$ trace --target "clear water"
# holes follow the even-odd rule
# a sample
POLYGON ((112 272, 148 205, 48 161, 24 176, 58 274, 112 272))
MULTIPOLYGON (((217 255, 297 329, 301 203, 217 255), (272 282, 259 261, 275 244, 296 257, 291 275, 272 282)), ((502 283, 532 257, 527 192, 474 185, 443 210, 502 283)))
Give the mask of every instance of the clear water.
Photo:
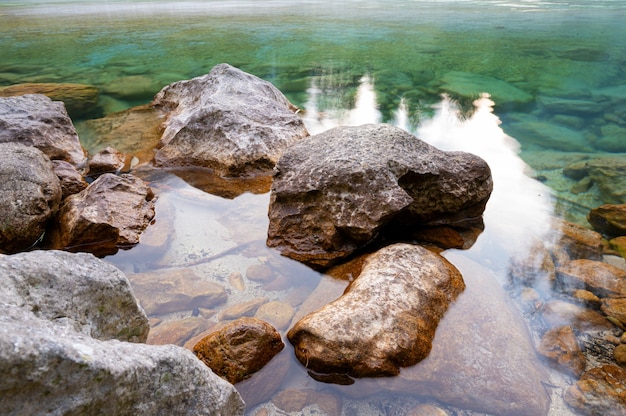
MULTIPOLYGON (((482 155, 493 168, 496 187, 485 216, 487 228, 475 246, 464 255, 488 268, 503 281, 509 258, 527 249, 528 236, 544 236, 548 217, 555 213, 584 224, 584 215, 591 208, 607 201, 593 190, 576 194, 569 190, 576 183, 562 175, 563 166, 590 155, 618 155, 626 150, 626 30, 626 1, 514 1, 358 1, 110 1, 0 1, 0 86, 27 82, 84 83, 100 88, 99 117, 148 102, 167 83, 205 74, 216 64, 226 62, 272 82, 299 107, 312 134, 334 125, 382 121, 395 123, 442 148, 464 149, 482 155), (490 93, 495 106, 481 101, 477 112, 472 102, 482 92, 490 93), (543 185, 529 177, 525 162, 538 171, 544 179, 543 185)), ((266 184, 252 186, 240 196, 224 198, 205 190, 213 187, 193 187, 172 173, 144 170, 136 173, 149 181, 159 196, 156 221, 139 246, 107 258, 129 274, 188 265, 202 279, 223 283, 230 299, 206 320, 214 323, 219 309, 260 296, 300 306, 295 299, 311 292, 324 277, 265 248, 268 196, 266 184), (271 288, 245 278, 248 266, 260 263, 272 265, 277 283, 271 288), (235 271, 244 275, 244 290, 228 279, 235 271), (168 235, 167 244, 155 245, 160 233, 168 235)), ((372 414, 394 414, 423 399, 415 395, 398 399, 385 396, 375 404, 331 389, 332 394, 343 399, 345 414, 351 408, 372 414)), ((330 388, 311 380, 290 355, 282 388, 303 387, 325 391, 330 388)), ((166 321, 188 317, 193 311, 154 317, 166 321)), ((72 114, 80 131, 83 114, 72 114)), ((94 153, 98 147, 85 139, 84 146, 94 153)), ((555 404, 551 414, 568 414, 555 404)), ((291 354, 289 345, 282 355, 291 354)))

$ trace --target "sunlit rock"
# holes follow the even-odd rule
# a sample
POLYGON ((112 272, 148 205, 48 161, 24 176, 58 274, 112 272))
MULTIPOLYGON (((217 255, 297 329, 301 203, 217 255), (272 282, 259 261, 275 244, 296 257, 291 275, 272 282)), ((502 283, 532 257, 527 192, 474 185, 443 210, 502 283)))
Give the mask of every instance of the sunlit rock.
POLYGON ((91 157, 89 161, 89 168, 88 175, 93 177, 105 173, 112 173, 116 174, 121 172, 125 165, 126 157, 121 151, 111 147, 106 147, 91 157))
POLYGON ((44 95, 36 94, 30 94, 23 96, 0 98, 0 143, 15 142, 38 148, 52 160, 58 159, 67 161, 78 168, 82 168, 85 162, 86 157, 75 128, 62 102, 52 100, 44 95))
POLYGON ((62 200, 85 189, 88 185, 83 176, 75 167, 68 162, 60 160, 52 160, 55 175, 59 178, 62 191, 62 200))
POLYGON ((262 368, 277 354, 285 347, 281 339, 280 334, 268 323, 256 318, 240 318, 204 338, 194 346, 193 353, 218 375, 232 383, 237 383, 246 379, 262 368))
POLYGON ((154 98, 153 105, 165 113, 165 130, 161 139, 160 148, 155 157, 156 164, 162 166, 193 166, 210 168, 225 176, 238 176, 254 173, 270 173, 284 149, 308 135, 303 123, 286 97, 270 83, 226 64, 221 64, 214 67, 209 74, 189 80, 176 82, 162 89, 154 98))
POLYGON ((62 191, 60 182, 48 157, 36 148, 16 143, 0 143, 0 253, 9 253, 24 250, 35 244, 42 236, 48 223, 56 212, 61 201, 62 191))
POLYGON ((393 237, 413 238, 410 232, 431 226, 445 225, 459 227, 480 217, 493 188, 489 167, 481 158, 465 152, 443 152, 401 129, 384 124, 356 127, 338 127, 299 142, 287 149, 277 164, 270 198, 268 239, 267 244, 280 250, 282 254, 315 267, 326 267, 349 255, 371 242, 381 234, 393 237))
POLYGON ((571 222, 554 218, 554 227, 558 230, 560 237, 557 245, 565 250, 571 259, 602 260, 603 247, 602 238, 600 234, 594 231, 571 222))
POLYGON ((584 288, 589 290, 598 296, 602 297, 607 296, 626 296, 626 271, 604 262, 584 259, 577 259, 559 266, 556 271, 557 280, 566 288, 584 288))
POLYGON ((395 244, 382 249, 368 257, 359 277, 353 281, 343 296, 318 310, 307 315, 295 324, 287 335, 294 348, 298 360, 307 368, 317 373, 336 373, 359 377, 398 375, 401 367, 413 366, 429 354, 437 325, 449 305, 464 288, 463 280, 458 270, 442 257, 419 246, 406 244, 395 244))
POLYGON ((294 313, 293 307, 281 301, 271 301, 260 306, 254 316, 257 318, 268 322, 275 326, 279 330, 286 330, 293 317, 294 313))
POLYGON ((564 395, 565 402, 582 415, 622 416, 626 414, 626 371, 621 367, 614 365, 604 365, 585 372, 577 383, 569 388, 564 395))
POLYGON ((588 222, 592 225, 595 230, 603 234, 616 237, 619 236, 626 236, 626 204, 617 205, 609 204, 605 204, 590 211, 587 217, 588 222))
POLYGON ((558 369, 569 373, 575 376, 579 376, 585 370, 586 364, 585 358, 577 341, 576 336, 570 326, 561 326, 549 330, 544 334, 538 347, 538 353, 547 358, 548 361, 558 369))
POLYGON ((154 218, 154 195, 150 187, 139 178, 127 174, 118 176, 111 174, 104 174, 82 191, 67 198, 61 206, 57 215, 57 223, 46 235, 46 243, 48 247, 73 251, 87 251, 100 256, 114 253, 120 248, 128 248, 138 243, 141 234, 154 218))
POLYGON ((606 316, 614 319, 621 323, 622 327, 626 329, 626 297, 619 298, 606 298, 602 300, 601 310, 606 316))

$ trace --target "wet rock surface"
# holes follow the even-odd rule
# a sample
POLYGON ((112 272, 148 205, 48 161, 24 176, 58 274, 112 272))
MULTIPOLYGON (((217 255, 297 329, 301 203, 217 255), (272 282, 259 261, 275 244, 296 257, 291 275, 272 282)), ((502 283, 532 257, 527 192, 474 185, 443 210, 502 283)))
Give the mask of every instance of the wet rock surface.
POLYGON ((61 201, 62 191, 60 182, 54 171, 54 167, 46 155, 36 148, 16 143, 0 143, 0 253, 10 253, 24 250, 34 245, 42 236, 49 222, 56 212, 61 201))
POLYGON ((557 280, 567 288, 585 288, 601 297, 612 295, 613 296, 619 295, 626 296, 626 271, 604 262, 584 259, 577 259, 566 263, 557 268, 557 280))
POLYGON ((440 151, 401 129, 387 125, 367 125, 358 127, 338 127, 299 142, 286 150, 277 165, 271 192, 269 213, 268 246, 277 248, 283 254, 314 267, 327 267, 371 242, 381 233, 410 235, 411 230, 436 225, 449 225, 462 226, 467 219, 475 220, 481 216, 491 192, 492 184, 490 169, 482 159, 469 153, 440 151))
POLYGON ((595 230, 605 235, 617 237, 618 236, 626 236, 626 205, 605 204, 590 211, 587 219, 595 230))
POLYGON ((584 373, 576 384, 569 388, 564 396, 567 403, 581 414, 586 415, 622 416, 626 414, 626 371, 621 367, 614 365, 607 365, 594 368, 584 373))
POLYGON ((359 277, 350 285, 343 296, 298 321, 287 335, 294 348, 297 358, 306 368, 318 373, 336 373, 359 377, 398 375, 400 368, 416 364, 429 354, 437 325, 449 305, 464 288, 463 280, 459 272, 443 258, 419 246, 404 244, 396 244, 380 250, 368 258, 359 277))
POLYGON ((176 82, 162 89, 154 98, 153 105, 165 113, 165 128, 155 160, 158 166, 192 166, 210 168, 225 176, 237 176, 255 173, 269 174, 285 148, 309 135, 302 121, 295 113, 295 109, 279 90, 270 83, 226 64, 221 64, 214 67, 209 74, 189 80, 176 82))
POLYGON ((569 326, 557 327, 547 331, 542 338, 538 349, 538 353, 547 358, 552 364, 560 367, 571 373, 574 376, 580 376, 586 367, 586 361, 572 328, 569 326))

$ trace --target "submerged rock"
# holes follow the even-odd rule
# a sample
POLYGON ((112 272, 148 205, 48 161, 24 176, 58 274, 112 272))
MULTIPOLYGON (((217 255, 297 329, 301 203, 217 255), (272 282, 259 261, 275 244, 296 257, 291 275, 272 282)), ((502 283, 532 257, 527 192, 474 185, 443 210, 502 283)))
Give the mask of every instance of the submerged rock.
POLYGON ((62 193, 60 182, 54 171, 54 167, 46 155, 36 148, 16 143, 0 143, 0 253, 11 253, 27 249, 36 243, 42 236, 49 221, 55 214, 61 201, 62 193))
POLYGON ((582 415, 622 416, 626 415, 626 370, 616 365, 604 365, 604 366, 593 368, 583 374, 579 381, 565 392, 564 396, 565 402, 582 415))
POLYGON ((270 173, 285 148, 309 135, 302 121, 295 113, 294 108, 283 94, 270 83, 226 64, 221 64, 214 67, 209 74, 189 80, 176 82, 162 89, 154 98, 153 105, 165 113, 165 127, 158 152, 155 157, 155 163, 160 166, 193 166, 213 169, 224 176, 239 176, 254 173, 270 173))
POLYGON ((437 325, 449 305, 464 288, 463 280, 458 270, 442 257, 419 246, 406 244, 395 244, 382 249, 368 257, 359 277, 351 283, 343 296, 298 321, 288 333, 289 341, 294 345, 295 353, 301 363, 314 372, 347 374, 356 377, 367 377, 397 375, 401 368, 413 365, 425 358, 429 353, 437 325))
POLYGON ((588 290, 600 297, 609 296, 626 296, 626 272, 620 268, 604 262, 584 259, 577 259, 564 264, 557 268, 556 272, 557 280, 567 288, 583 288, 588 290))
POLYGON ((526 92, 505 81, 495 78, 479 74, 457 71, 452 71, 445 74, 441 80, 442 83, 441 88, 445 91, 470 98, 476 98, 482 93, 489 93, 498 105, 524 104, 533 101, 533 96, 526 92))
POLYGON ((588 177, 592 184, 597 187, 598 195, 598 199, 607 204, 626 204, 626 158, 622 155, 599 157, 573 163, 563 168, 564 175, 578 180, 588 177))
POLYGON ((52 160, 64 160, 79 168, 83 168, 86 157, 75 128, 62 102, 52 100, 44 95, 36 94, 30 94, 16 97, 0 98, 0 143, 15 142, 36 147, 44 153, 52 160))
POLYGON ((287 149, 277 164, 270 197, 268 238, 266 243, 271 247, 276 247, 285 255, 315 267, 326 267, 347 256, 371 242, 381 234, 386 234, 392 238, 400 236, 412 239, 411 231, 436 226, 462 227, 481 217, 492 189, 492 180, 489 167, 483 159, 469 153, 441 151, 399 128, 384 124, 335 128, 297 143, 287 149))
POLYGON ((542 338, 538 349, 538 353, 547 358, 554 366, 571 374, 577 377, 585 370, 586 365, 586 361, 576 338, 576 336, 571 326, 561 326, 550 329, 546 333, 542 338))

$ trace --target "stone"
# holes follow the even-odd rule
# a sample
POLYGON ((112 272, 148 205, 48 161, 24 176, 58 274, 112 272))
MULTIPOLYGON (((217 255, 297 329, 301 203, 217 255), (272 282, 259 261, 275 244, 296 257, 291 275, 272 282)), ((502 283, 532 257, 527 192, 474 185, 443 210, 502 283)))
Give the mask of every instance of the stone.
POLYGON ((541 148, 557 150, 565 152, 592 152, 593 148, 585 136, 580 130, 562 126, 526 113, 517 113, 514 118, 509 124, 507 133, 514 137, 523 137, 525 143, 531 143, 540 146, 541 148))
POLYGON ((209 329, 209 323, 206 319, 199 317, 188 317, 181 319, 173 320, 162 322, 156 326, 150 329, 146 343, 153 345, 162 345, 173 344, 183 347, 189 339, 209 329))
POLYGON ((617 320, 626 328, 626 298, 620 297, 622 298, 606 298, 602 300, 601 310, 607 317, 611 317, 617 320))
POLYGON ((258 319, 266 321, 272 324, 279 330, 285 330, 289 325, 295 312, 293 307, 281 301, 271 301, 260 306, 254 315, 258 319))
POLYGON ((293 345, 296 356, 305 367, 316 373, 333 374, 346 374, 353 377, 371 377, 397 375, 401 368, 416 364, 429 354, 437 325, 449 305, 464 288, 463 280, 458 270, 442 257, 419 246, 406 244, 395 244, 384 248, 368 257, 361 273, 350 285, 343 296, 318 310, 307 315, 295 324, 286 335, 293 345))
POLYGON ((605 235, 615 237, 622 236, 626 236, 626 204, 614 205, 616 204, 607 204, 594 208, 588 213, 587 220, 595 230, 605 235))
POLYGON ((264 304, 268 302, 268 299, 264 297, 255 298, 245 302, 237 303, 225 309, 220 313, 218 317, 220 321, 227 320, 233 320, 241 317, 248 316, 254 316, 259 307, 264 304))
POLYGON ((577 331, 587 331, 608 330, 612 329, 612 325, 603 315, 596 311, 576 304, 554 299, 544 304, 541 308, 542 317, 546 322, 549 327, 556 327, 565 325, 569 325, 577 331))
POLYGON ((126 163, 126 156, 120 151, 111 147, 106 147, 90 158, 89 163, 89 170, 88 174, 93 177, 105 173, 109 173, 118 174, 123 170, 126 163))
POLYGON ((548 359, 548 361, 558 369, 577 377, 581 375, 586 367, 586 361, 571 326, 563 326, 550 329, 544 334, 538 347, 538 353, 548 359))
POLYGON ((551 113, 571 115, 582 115, 586 116, 597 113, 602 112, 602 107, 598 106, 597 101, 589 100, 565 98, 550 96, 540 96, 537 101, 541 106, 543 111, 547 113, 551 113))
POLYGON ((458 71, 452 71, 445 74, 441 80, 442 84, 440 88, 445 91, 460 95, 469 98, 476 98, 482 93, 488 92, 495 102, 505 106, 525 104, 534 100, 532 95, 524 91, 505 81, 485 75, 458 71))
POLYGON ((610 240, 609 243, 611 249, 616 251, 621 257, 626 258, 626 236, 621 236, 623 237, 617 237, 610 240))
POLYGON ((54 172, 59 179, 62 191, 62 199, 64 199, 71 195, 78 193, 85 189, 88 185, 83 176, 75 167, 68 162, 60 160, 52 161, 54 172))
POLYGON ((223 176, 244 176, 257 173, 270 174, 284 149, 308 135, 303 122, 295 112, 295 108, 280 91, 270 83, 226 64, 220 64, 212 68, 209 74, 189 80, 176 82, 165 87, 156 95, 152 103, 158 109, 165 112, 164 130, 159 149, 155 156, 155 163, 159 166, 195 166, 213 169, 223 176))
POLYGON ((409 410, 406 416, 449 416, 449 414, 444 410, 436 406, 429 404, 421 404, 409 410))
POLYGON ((202 339, 193 349, 195 355, 218 375, 233 384, 243 381, 262 368, 277 354, 285 347, 281 339, 280 334, 268 323, 255 318, 240 318, 202 339))
POLYGON ((62 102, 50 100, 46 95, 34 94, 14 97, 0 98, 0 143, 15 142, 36 147, 53 160, 64 160, 70 163, 78 169, 84 168, 86 157, 75 128, 62 102))
POLYGON ((128 75, 111 80, 106 83, 103 89, 103 92, 110 95, 127 100, 142 100, 146 101, 153 97, 153 96, 160 86, 154 79, 145 75, 128 75))
POLYGON ((48 224, 55 214, 61 201, 62 191, 60 182, 54 171, 54 167, 46 155, 36 148, 27 146, 17 143, 0 143, 0 253, 11 253, 25 250, 35 245, 43 235, 48 224))
POLYGON ((588 290, 600 297, 620 295, 626 295, 626 271, 610 264, 598 261, 582 259, 578 259, 569 262, 558 267, 556 271, 557 280, 566 288, 583 288, 588 290))
POLYGON ((286 377, 290 372, 294 361, 289 353, 283 350, 252 377, 237 383, 237 389, 249 409, 261 403, 269 401, 280 387, 286 377))
POLYGON ((600 260, 602 259, 603 248, 602 237, 599 233, 571 222, 554 218, 555 225, 553 227, 561 232, 558 244, 567 252, 571 259, 577 259, 600 260))
POLYGON ((594 143, 597 148, 604 151, 617 153, 622 152, 626 152, 626 132, 626 128, 613 124, 607 124, 600 127, 601 135, 594 143))
POLYGON ((272 398, 272 403, 279 409, 285 412, 294 412, 303 413, 304 408, 311 405, 317 405, 323 414, 328 415, 338 415, 342 414, 342 403, 341 399, 329 393, 310 389, 287 389, 281 391, 272 398))
POLYGON ((195 273, 193 269, 187 268, 183 269, 173 269, 161 271, 133 274, 129 277, 138 295, 140 302, 148 315, 161 315, 174 312, 191 311, 196 308, 210 308, 223 303, 227 300, 225 289, 221 284, 203 279, 195 273))
POLYGON ((277 165, 270 197, 268 238, 267 244, 278 249, 282 254, 302 262, 314 268, 327 268, 383 235, 395 240, 400 237, 412 240, 411 231, 435 225, 460 226, 482 215, 492 189, 492 181, 490 169, 484 160, 470 153, 441 151, 399 128, 384 124, 372 125, 353 127, 337 127, 294 144, 286 150, 277 165))
POLYGON ((618 364, 622 366, 626 366, 626 345, 624 344, 620 344, 615 347, 614 352, 614 358, 617 363, 618 364))
POLYGON ((87 118, 97 114, 101 111, 98 104, 99 92, 97 87, 91 85, 71 83, 23 83, 4 87, 0 87, 0 97, 6 97, 30 94, 42 94, 54 101, 62 101, 71 117, 76 119, 87 118))
POLYGON ((274 277, 274 273, 270 266, 262 263, 256 263, 249 266, 246 271, 246 277, 250 280, 258 282, 267 282, 271 281, 274 277))
POLYGON ((615 156, 607 156, 594 158, 576 162, 572 165, 567 166, 562 170, 566 176, 574 178, 574 176, 580 179, 585 176, 589 177, 594 185, 596 185, 599 199, 607 204, 626 204, 626 162, 623 156, 615 156))
POLYGON ((154 195, 150 187, 140 179, 130 174, 125 174, 118 176, 111 174, 103 174, 84 190, 65 199, 56 217, 57 223, 46 235, 46 245, 51 248, 73 251, 87 251, 99 256, 113 254, 120 248, 129 248, 138 243, 141 234, 154 218, 154 195))
POLYGON ((620 367, 615 365, 604 365, 599 367, 593 368, 584 373, 576 384, 567 389, 563 396, 566 403, 580 414, 585 415, 622 416, 626 415, 626 371, 620 367))

